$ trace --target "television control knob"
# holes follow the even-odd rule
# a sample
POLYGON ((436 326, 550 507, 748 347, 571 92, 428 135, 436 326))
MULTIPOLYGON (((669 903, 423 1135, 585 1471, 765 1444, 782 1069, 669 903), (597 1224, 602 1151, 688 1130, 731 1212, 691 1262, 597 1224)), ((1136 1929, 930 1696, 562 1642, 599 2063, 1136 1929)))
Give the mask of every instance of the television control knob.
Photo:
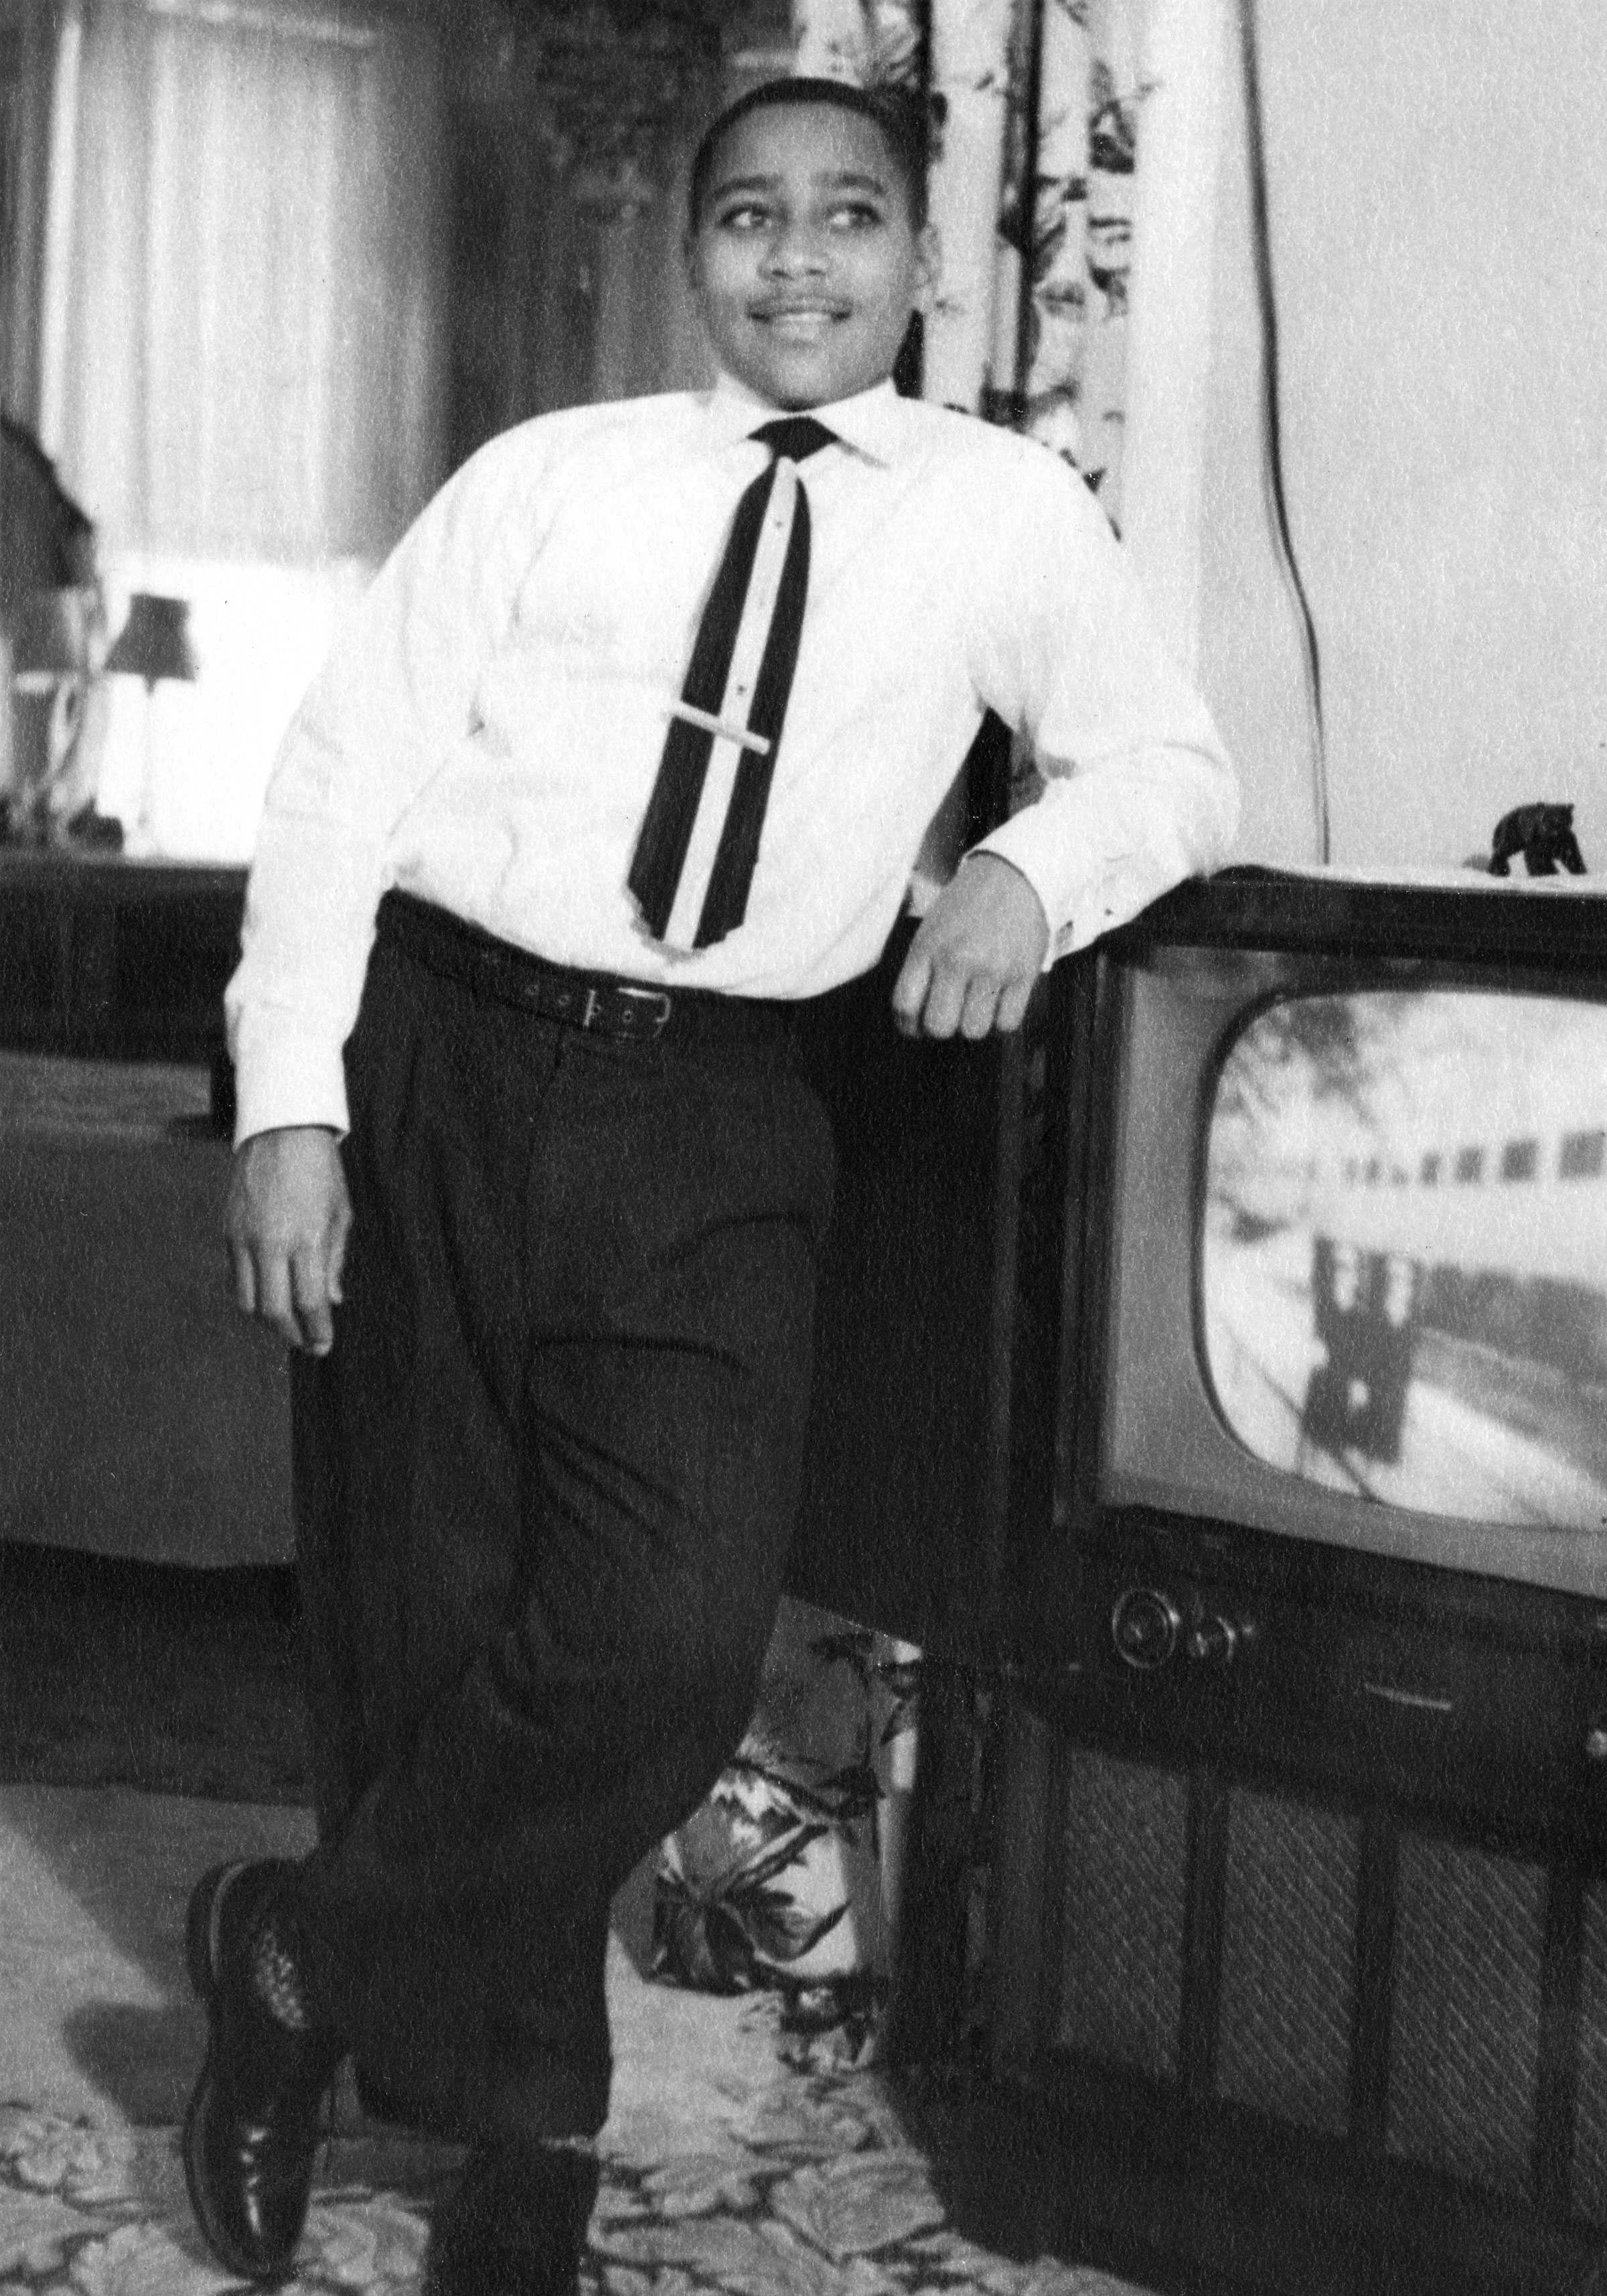
POLYGON ((1111 1616, 1112 1638, 1117 1654, 1125 1664, 1139 1671, 1152 1671, 1166 1664, 1177 1651, 1184 1624, 1179 1610, 1168 1595, 1156 1589, 1136 1587, 1125 1591, 1116 1601, 1111 1616))
POLYGON ((1220 1615, 1206 1615, 1190 1629, 1185 1646, 1187 1655, 1192 1661, 1224 1667, 1231 1663, 1242 1641, 1239 1625, 1220 1615))

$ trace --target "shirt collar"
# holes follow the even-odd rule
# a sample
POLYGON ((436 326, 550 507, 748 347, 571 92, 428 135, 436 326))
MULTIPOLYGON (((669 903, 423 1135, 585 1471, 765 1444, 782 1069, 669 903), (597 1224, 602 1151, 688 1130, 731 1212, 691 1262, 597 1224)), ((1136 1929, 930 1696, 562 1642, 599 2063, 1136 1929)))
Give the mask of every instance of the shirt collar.
MULTIPOLYGON (((903 404, 890 378, 864 391, 836 402, 803 410, 833 431, 844 443, 875 463, 890 465, 899 458, 906 439, 903 404)), ((761 423, 783 413, 733 377, 720 372, 706 402, 709 419, 722 442, 749 436, 761 423)))

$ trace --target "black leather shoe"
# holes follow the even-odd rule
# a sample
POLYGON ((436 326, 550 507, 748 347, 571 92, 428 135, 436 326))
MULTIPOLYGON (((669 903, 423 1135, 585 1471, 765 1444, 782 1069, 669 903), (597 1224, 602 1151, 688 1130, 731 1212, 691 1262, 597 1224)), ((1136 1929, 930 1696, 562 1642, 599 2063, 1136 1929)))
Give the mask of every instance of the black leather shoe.
POLYGON ((341 2054, 332 2035, 311 2017, 283 1918, 275 1919, 295 1866, 279 1859, 217 1866, 204 1876, 191 1895, 185 1954, 192 1985, 208 2010, 209 2046, 184 2124, 183 2153, 189 2194, 199 2226, 210 2249, 229 2272, 263 2284, 289 2278, 306 2218, 321 2123, 321 2103, 341 2054))
POLYGON ((423 2296, 575 2296, 586 2231, 600 2181, 597 2160, 588 2152, 556 2145, 518 2158, 485 2148, 472 2154, 457 2189, 434 2213, 423 2275, 423 2296))

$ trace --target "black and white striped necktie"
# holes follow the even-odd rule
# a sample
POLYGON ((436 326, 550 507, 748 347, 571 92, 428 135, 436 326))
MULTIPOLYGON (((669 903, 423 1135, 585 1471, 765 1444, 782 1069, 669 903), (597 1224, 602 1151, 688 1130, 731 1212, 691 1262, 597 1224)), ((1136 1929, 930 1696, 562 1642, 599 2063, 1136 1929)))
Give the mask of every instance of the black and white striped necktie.
POLYGON ((699 627, 680 701, 676 707, 627 881, 649 931, 671 947, 700 948, 717 943, 743 921, 800 639, 809 565, 809 512, 797 465, 834 440, 836 435, 811 416, 793 416, 768 422, 750 435, 770 450, 773 460, 742 496, 699 627))

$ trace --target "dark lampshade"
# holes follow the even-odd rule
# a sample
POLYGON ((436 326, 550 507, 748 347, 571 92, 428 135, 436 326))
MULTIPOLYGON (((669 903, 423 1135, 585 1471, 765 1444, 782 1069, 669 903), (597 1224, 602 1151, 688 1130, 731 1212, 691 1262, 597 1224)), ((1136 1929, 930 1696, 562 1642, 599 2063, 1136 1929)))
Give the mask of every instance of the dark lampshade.
POLYGON ((140 676, 150 686, 161 680, 194 680, 199 668, 188 630, 188 601, 138 592, 132 596, 128 617, 104 664, 106 673, 140 676))
POLYGON ((45 685, 87 670, 88 594, 78 588, 60 588, 26 593, 5 618, 11 649, 12 678, 19 684, 45 685))

